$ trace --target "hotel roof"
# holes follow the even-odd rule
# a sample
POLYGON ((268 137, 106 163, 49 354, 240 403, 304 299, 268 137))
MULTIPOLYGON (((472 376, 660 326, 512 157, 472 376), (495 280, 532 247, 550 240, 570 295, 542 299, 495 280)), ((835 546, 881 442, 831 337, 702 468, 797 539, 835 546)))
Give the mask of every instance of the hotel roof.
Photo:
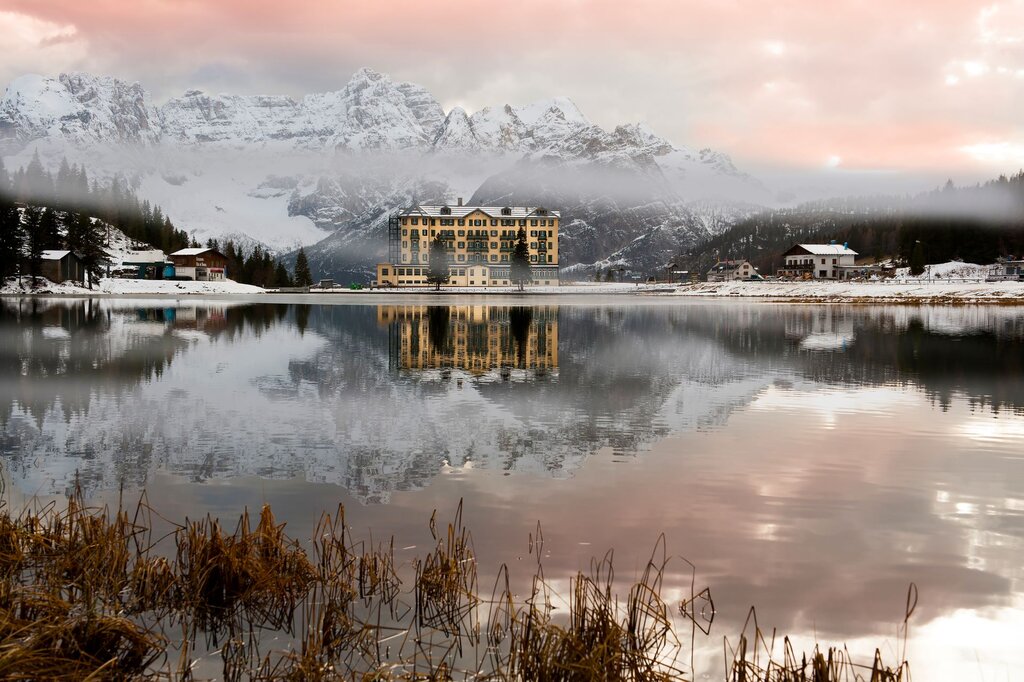
POLYGON ((560 219, 560 212, 542 207, 486 206, 419 205, 401 211, 399 215, 403 217, 410 216, 419 216, 451 218, 462 218, 474 212, 481 212, 492 218, 498 219, 546 218, 551 217, 560 219))

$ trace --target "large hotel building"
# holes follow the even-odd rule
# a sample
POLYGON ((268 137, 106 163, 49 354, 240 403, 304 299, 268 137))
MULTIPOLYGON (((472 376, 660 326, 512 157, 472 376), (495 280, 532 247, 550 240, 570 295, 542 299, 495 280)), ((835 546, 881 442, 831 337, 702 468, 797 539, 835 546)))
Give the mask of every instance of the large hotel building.
POLYGON ((520 228, 526 231, 530 257, 533 284, 554 285, 559 284, 558 265, 558 246, 559 212, 540 207, 463 206, 461 198, 456 206, 440 205, 420 205, 404 210, 389 218, 388 239, 388 262, 377 264, 377 286, 426 286, 428 273, 430 245, 435 236, 444 240, 448 257, 451 286, 508 286, 514 283, 510 280, 510 262, 520 228))

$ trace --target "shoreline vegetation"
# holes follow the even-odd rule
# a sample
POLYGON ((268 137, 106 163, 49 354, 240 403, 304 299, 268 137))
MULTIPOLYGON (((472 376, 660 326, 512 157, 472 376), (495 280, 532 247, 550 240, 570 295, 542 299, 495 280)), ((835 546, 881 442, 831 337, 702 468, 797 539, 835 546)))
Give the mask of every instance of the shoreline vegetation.
MULTIPOLYGON (((150 508, 144 493, 135 506, 89 507, 78 489, 63 504, 31 502, 16 511, 0 496, 0 679, 203 679, 214 675, 227 680, 692 680, 694 638, 710 635, 715 609, 709 589, 697 590, 693 564, 668 555, 662 535, 639 579, 619 595, 611 551, 568 580, 569 594, 557 594, 542 567, 544 537, 540 523, 528 538, 529 559, 535 562, 530 588, 520 595, 507 566, 500 567, 492 589, 480 584, 472 536, 463 522, 461 501, 448 523, 434 514, 428 521, 433 543, 411 562, 396 562, 394 543, 353 540, 343 506, 322 515, 308 544, 291 539, 266 505, 255 519, 245 510, 233 524, 207 516, 174 524, 150 508), (672 604, 663 597, 667 576, 690 575, 688 595, 672 604)), ((905 657, 907 624, 918 597, 912 584, 901 630, 901 662, 885 661, 877 648, 873 660, 855 662, 845 647, 815 645, 811 652, 797 653, 789 640, 759 629, 753 608, 741 633, 724 639, 726 677, 733 682, 780 682, 850 680, 892 682, 910 679, 905 657)))

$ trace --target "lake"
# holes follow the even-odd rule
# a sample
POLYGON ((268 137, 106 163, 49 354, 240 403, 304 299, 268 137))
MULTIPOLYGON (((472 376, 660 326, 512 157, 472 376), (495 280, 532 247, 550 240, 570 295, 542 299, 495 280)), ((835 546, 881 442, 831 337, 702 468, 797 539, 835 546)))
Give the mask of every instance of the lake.
MULTIPOLYGON (((1024 308, 1005 306, 815 306, 643 297, 385 297, 348 295, 329 299, 178 300, 5 298, 0 301, 0 464, 9 501, 63 496, 78 482, 89 499, 106 503, 147 490, 150 504, 172 521, 212 513, 229 519, 269 502, 292 536, 308 539, 320 514, 344 503, 353 533, 395 539, 396 557, 407 562, 430 546, 428 520, 435 509, 443 520, 462 502, 487 592, 501 564, 527 579, 532 573, 529 540, 542 523, 544 573, 568 593, 568 578, 613 548, 617 577, 636 579, 663 533, 667 551, 695 564, 697 588, 710 587, 717 613, 709 637, 698 634, 693 662, 701 679, 723 679, 722 636, 735 640, 752 605, 762 629, 794 636, 797 642, 848 643, 852 651, 897 659, 909 584, 919 591, 906 649, 914 676, 921 680, 1018 679, 1024 676, 1019 640, 1024 628, 1024 308)), ((691 589, 688 573, 667 573, 665 594, 678 597, 691 589)))

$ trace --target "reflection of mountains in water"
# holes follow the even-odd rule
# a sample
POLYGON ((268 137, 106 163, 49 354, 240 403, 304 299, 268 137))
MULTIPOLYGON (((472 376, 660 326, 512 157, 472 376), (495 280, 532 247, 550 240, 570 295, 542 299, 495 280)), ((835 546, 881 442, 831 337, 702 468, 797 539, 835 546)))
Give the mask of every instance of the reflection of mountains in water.
POLYGON ((490 380, 511 381, 537 379, 553 380, 558 376, 558 306, 519 306, 467 305, 455 306, 387 305, 378 307, 378 322, 389 327, 390 367, 411 376, 433 379, 448 380, 466 375, 478 381, 490 380))
POLYGON ((431 310, 360 306, 257 306, 176 308, 172 319, 105 301, 87 315, 59 303, 61 311, 5 313, 0 333, 22 345, 4 344, 1 453, 15 477, 36 490, 61 490, 78 469, 86 486, 115 488, 121 480, 140 485, 154 466, 195 479, 241 475, 302 478, 338 483, 364 501, 386 501, 390 491, 421 488, 446 467, 474 466, 566 477, 600 447, 632 454, 674 432, 717 427, 771 384, 813 390, 814 383, 919 385, 935 396, 961 394, 977 402, 1021 409, 1024 388, 1016 386, 1024 334, 1019 316, 994 309, 980 318, 974 311, 891 308, 787 307, 743 304, 534 308, 527 319, 500 307, 435 314, 431 332, 431 310), (834 333, 849 340, 840 348, 807 349, 806 336, 834 333), (504 368, 530 374, 531 381, 500 380, 504 368), (83 358, 62 373, 55 369, 62 354, 83 358), (437 381, 447 369, 465 380, 437 381), (953 370, 939 365, 955 355, 960 360, 953 370), (395 336, 408 338, 408 357, 395 336))

